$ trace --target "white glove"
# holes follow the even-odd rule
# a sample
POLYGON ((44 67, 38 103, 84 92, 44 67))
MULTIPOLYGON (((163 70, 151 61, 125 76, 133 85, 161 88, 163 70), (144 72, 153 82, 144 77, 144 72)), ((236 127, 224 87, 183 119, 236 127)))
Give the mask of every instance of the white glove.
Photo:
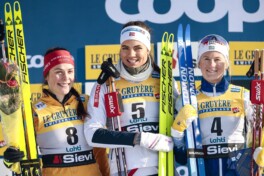
POLYGON ((166 136, 162 134, 158 134, 146 132, 141 132, 140 146, 156 151, 160 151, 167 152, 171 151, 173 148, 173 141, 171 137, 166 136))
POLYGON ((260 147, 257 147, 254 152, 253 157, 255 161, 258 165, 258 166, 263 167, 264 167, 264 148, 260 147))

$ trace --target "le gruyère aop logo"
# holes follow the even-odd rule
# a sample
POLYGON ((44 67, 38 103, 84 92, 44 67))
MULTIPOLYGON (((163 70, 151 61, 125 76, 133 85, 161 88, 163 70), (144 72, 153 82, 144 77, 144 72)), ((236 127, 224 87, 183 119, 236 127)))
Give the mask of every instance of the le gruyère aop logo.
POLYGON ((199 108, 199 114, 207 112, 222 111, 230 111, 231 109, 231 101, 229 100, 215 100, 213 101, 202 102, 200 103, 199 104, 198 110, 199 108))
POLYGON ((140 97, 144 96, 142 97, 153 97, 154 87, 154 86, 149 85, 145 85, 141 84, 141 85, 129 87, 124 88, 121 90, 122 98, 124 99, 129 98, 140 97))
POLYGON ((77 116, 77 111, 74 109, 68 109, 64 111, 61 111, 54 113, 51 114, 46 116, 43 116, 44 127, 48 127, 56 124, 62 123, 68 121, 78 120, 82 118, 77 116))

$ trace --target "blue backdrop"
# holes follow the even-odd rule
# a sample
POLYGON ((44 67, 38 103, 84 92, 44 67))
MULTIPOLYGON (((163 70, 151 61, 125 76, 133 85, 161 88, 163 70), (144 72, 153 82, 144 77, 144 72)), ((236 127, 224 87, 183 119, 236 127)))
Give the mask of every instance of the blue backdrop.
MULTIPOLYGON (((122 24, 130 20, 143 20, 147 22, 153 30, 152 43, 160 42, 164 30, 177 34, 177 27, 179 23, 185 24, 190 23, 192 30, 192 40, 196 41, 207 34, 212 33, 217 33, 232 41, 264 41, 264 36, 263 32, 264 26, 264 0, 258 0, 183 0, 144 0, 46 0, 20 0, 23 19, 30 77, 31 83, 42 83, 42 69, 43 63, 42 56, 48 48, 56 46, 61 46, 70 50, 76 60, 78 81, 82 82, 94 80, 85 80, 84 49, 85 45, 114 44, 119 44, 119 34, 122 24)), ((0 0, 0 17, 4 19, 4 3, 7 2, 13 3, 14 1, 0 0)))

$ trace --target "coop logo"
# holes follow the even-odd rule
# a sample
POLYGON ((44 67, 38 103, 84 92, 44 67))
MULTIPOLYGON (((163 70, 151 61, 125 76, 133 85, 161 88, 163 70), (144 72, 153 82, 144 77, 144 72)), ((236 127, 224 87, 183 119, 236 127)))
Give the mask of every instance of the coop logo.
POLYGON ((39 68, 43 67, 44 63, 44 57, 41 55, 32 55, 34 56, 30 55, 27 55, 28 68, 39 68))
MULTIPOLYGON (((27 55, 27 60, 28 68, 42 68, 44 65, 44 56, 40 55, 27 55)), ((73 56, 72 58, 74 59, 73 56)))
MULTIPOLYGON (((214 1, 215 5, 210 12, 207 13, 201 12, 198 6, 197 0, 187 0, 183 1, 177 0, 170 0, 170 6, 171 6, 167 12, 161 14, 156 12, 154 6, 155 1, 155 6, 159 6, 158 2, 154 0, 131 1, 137 3, 138 12, 134 14, 125 13, 125 9, 122 9, 121 3, 125 4, 125 1, 119 0, 106 0, 105 5, 106 12, 111 19, 116 22, 123 24, 127 22, 127 19, 134 20, 140 20, 144 21, 146 20, 154 23, 161 24, 171 23, 175 21, 180 19, 183 14, 185 14, 191 19, 198 22, 205 23, 210 23, 218 21, 227 16, 228 22, 228 32, 243 32, 243 22, 256 23, 264 20, 264 1, 259 1, 259 6, 255 12, 250 13, 245 10, 243 6, 243 1, 232 1, 232 6, 228 0, 218 1, 214 1)), ((162 0, 161 3, 165 3, 162 0)))

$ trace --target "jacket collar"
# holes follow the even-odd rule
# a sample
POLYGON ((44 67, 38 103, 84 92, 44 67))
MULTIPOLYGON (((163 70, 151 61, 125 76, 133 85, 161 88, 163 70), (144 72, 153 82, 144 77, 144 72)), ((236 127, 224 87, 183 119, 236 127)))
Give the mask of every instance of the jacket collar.
POLYGON ((58 102, 63 105, 69 100, 72 96, 73 95, 71 89, 69 93, 65 95, 63 100, 64 101, 60 102, 59 101, 56 96, 56 95, 51 92, 47 89, 44 88, 43 91, 44 94, 48 96, 50 96, 58 102))
POLYGON ((203 78, 202 77, 201 84, 201 90, 205 92, 214 92, 214 88, 216 91, 217 92, 224 92, 228 89, 229 83, 224 77, 223 77, 221 81, 218 83, 214 84, 210 83, 203 78))

